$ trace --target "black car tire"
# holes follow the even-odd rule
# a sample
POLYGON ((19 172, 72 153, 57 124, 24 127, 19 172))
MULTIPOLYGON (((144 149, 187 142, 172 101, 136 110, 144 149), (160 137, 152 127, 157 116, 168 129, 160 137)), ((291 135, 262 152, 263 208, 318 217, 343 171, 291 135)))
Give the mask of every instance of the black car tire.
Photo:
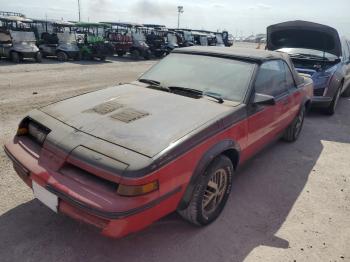
POLYGON ((139 59, 140 55, 140 54, 139 50, 135 49, 130 52, 132 59, 136 59, 135 60, 139 59))
POLYGON ((37 63, 41 63, 42 61, 42 56, 41 52, 37 52, 35 56, 35 60, 37 63))
POLYGON ((101 56, 99 57, 100 61, 105 61, 106 60, 106 56, 101 56))
MULTIPOLYGON (((206 171, 202 174, 198 183, 195 187, 191 200, 189 204, 185 209, 177 211, 184 219, 195 225, 200 226, 204 226, 209 224, 216 220, 219 216, 224 208, 231 191, 233 175, 233 166, 231 160, 227 157, 223 155, 220 155, 212 161, 210 165, 207 167, 206 171), (217 204, 210 213, 206 213, 204 205, 209 198, 208 193, 213 188, 209 188, 209 182, 211 182, 213 178, 219 171, 222 172, 224 171, 226 182, 225 187, 220 190, 215 190, 220 192, 220 201, 214 203, 217 204)), ((215 195, 211 201, 214 202, 219 195, 215 195)))
POLYGON ((350 83, 349 85, 345 91, 343 92, 342 96, 345 97, 350 97, 350 83))
POLYGON ((117 53, 118 57, 123 57, 125 54, 126 53, 122 51, 118 51, 117 53))
POLYGON ((324 109, 324 113, 328 115, 334 115, 336 110, 337 105, 341 94, 342 89, 342 85, 338 88, 337 92, 333 98, 332 102, 331 103, 328 107, 324 109))
POLYGON ((295 142, 298 138, 301 132, 304 122, 306 110, 305 105, 303 105, 300 110, 298 114, 293 121, 288 127, 285 131, 284 135, 283 135, 282 139, 287 142, 295 142))
POLYGON ((151 56, 151 52, 148 50, 146 51, 145 51, 143 56, 145 60, 150 60, 151 56))
POLYGON ((61 51, 60 50, 57 54, 57 60, 61 62, 64 62, 68 60, 68 56, 65 52, 61 51))
POLYGON ((11 58, 10 56, 12 62, 15 63, 19 63, 20 61, 20 55, 16 52, 12 52, 11 54, 11 58))

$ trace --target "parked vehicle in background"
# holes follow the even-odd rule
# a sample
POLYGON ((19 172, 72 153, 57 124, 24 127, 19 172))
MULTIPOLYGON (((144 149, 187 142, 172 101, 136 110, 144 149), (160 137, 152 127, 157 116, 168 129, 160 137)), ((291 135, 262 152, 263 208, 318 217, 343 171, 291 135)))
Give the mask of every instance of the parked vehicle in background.
POLYGON ((34 33, 31 28, 29 24, 33 21, 22 16, 8 16, 2 15, 0 18, 0 58, 4 57, 11 60, 12 62, 17 63, 23 60, 28 58, 33 59, 37 62, 41 62, 42 58, 41 53, 39 49, 36 45, 36 39, 34 33))
POLYGON ((111 23, 115 26, 117 26, 121 28, 123 27, 127 29, 128 33, 130 32, 131 33, 132 41, 132 45, 129 50, 129 52, 134 59, 138 59, 142 57, 143 58, 147 60, 150 59, 151 54, 150 49, 150 48, 146 42, 146 36, 142 29, 143 25, 142 24, 134 23, 129 23, 120 22, 116 23, 111 23))
POLYGON ((150 27, 150 25, 147 26, 149 27, 143 26, 144 27, 139 27, 138 30, 140 30, 145 34, 146 38, 146 42, 149 47, 151 54, 158 58, 160 58, 164 56, 164 55, 168 53, 167 44, 167 31, 165 27, 150 27))
POLYGON ((78 22, 74 24, 73 30, 74 30, 76 34, 78 47, 79 47, 82 58, 87 60, 96 59, 96 58, 102 61, 104 61, 108 55, 113 55, 113 47, 105 38, 105 31, 108 27, 108 24, 98 23, 82 22, 78 22))
POLYGON ((169 29, 169 31, 175 32, 175 33, 177 37, 177 42, 180 48, 181 47, 189 47, 194 45, 194 38, 190 30, 182 29, 169 29))
POLYGON ((194 45, 203 46, 208 46, 209 42, 208 41, 208 34, 196 31, 191 31, 191 33, 193 37, 194 41, 194 45))
POLYGON ((166 31, 166 37, 167 41, 166 42, 167 54, 168 54, 176 48, 179 48, 178 37, 176 32, 170 31, 166 31))
POLYGON ((234 42, 234 38, 232 34, 228 34, 230 33, 227 31, 223 31, 222 34, 224 43, 226 47, 230 47, 232 46, 234 42))
POLYGON ((336 29, 325 25, 304 21, 291 21, 269 26, 267 29, 267 49, 288 53, 291 57, 296 69, 301 73, 305 73, 311 76, 314 82, 314 89, 313 106, 323 108, 326 114, 334 115, 341 93, 345 96, 350 96, 350 49, 348 43, 345 39, 341 39, 336 29))
MULTIPOLYGON (((207 40, 203 40, 208 43, 206 44, 209 46, 215 46, 217 45, 217 41, 215 32, 210 31, 206 30, 193 30, 193 31, 196 35, 196 33, 200 33, 207 36, 206 37, 207 40)), ((200 40, 199 41, 200 43, 200 40)))
POLYGON ((81 56, 80 50, 77 44, 76 33, 71 29, 74 25, 73 23, 59 20, 42 20, 34 19, 32 25, 34 29, 36 36, 38 45, 41 52, 44 57, 55 57, 59 61, 65 62, 69 59, 80 60, 81 56))
POLYGON ((233 176, 237 168, 267 145, 281 136, 288 142, 294 142, 300 136, 306 110, 309 106, 312 93, 312 80, 308 77, 300 77, 294 68, 288 55, 282 53, 257 50, 210 47, 192 47, 175 50, 133 83, 104 89, 64 100, 33 111, 21 121, 16 136, 5 145, 5 151, 12 161, 16 172, 33 191, 35 196, 52 210, 97 227, 107 236, 117 238, 140 230, 168 214, 177 210, 182 217, 198 226, 205 226, 216 220, 224 208, 231 191, 233 176))
POLYGON ((113 45, 114 53, 115 53, 120 57, 122 57, 128 53, 132 53, 133 45, 132 30, 127 24, 118 22, 101 22, 107 24, 111 25, 106 29, 105 35, 106 33, 106 39, 113 45))

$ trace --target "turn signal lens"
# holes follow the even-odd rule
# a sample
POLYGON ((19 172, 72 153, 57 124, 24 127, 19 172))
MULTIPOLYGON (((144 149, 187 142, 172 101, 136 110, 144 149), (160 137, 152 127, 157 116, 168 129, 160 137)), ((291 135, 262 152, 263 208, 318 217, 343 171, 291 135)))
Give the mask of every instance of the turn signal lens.
POLYGON ((17 136, 21 136, 28 135, 29 131, 30 130, 26 127, 19 127, 17 131, 17 136))
POLYGON ((144 185, 138 186, 132 186, 119 184, 117 191, 118 194, 122 196, 136 196, 143 195, 149 193, 150 193, 159 189, 159 185, 158 181, 154 181, 152 182, 144 185))

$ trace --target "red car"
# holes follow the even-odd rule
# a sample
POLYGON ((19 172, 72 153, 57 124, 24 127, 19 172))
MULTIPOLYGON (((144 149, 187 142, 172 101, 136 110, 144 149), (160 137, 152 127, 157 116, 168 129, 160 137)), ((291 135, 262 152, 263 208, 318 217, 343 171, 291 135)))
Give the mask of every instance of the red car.
POLYGON ((191 47, 176 50, 148 71, 137 81, 130 84, 113 87, 64 100, 33 111, 20 123, 16 136, 4 147, 17 173, 33 190, 35 196, 51 209, 100 228, 103 234, 112 237, 121 237, 144 228, 159 219, 176 210, 186 219, 196 225, 203 226, 213 222, 223 210, 231 190, 232 177, 239 166, 272 141, 282 136, 284 140, 291 142, 297 139, 302 128, 305 111, 309 106, 313 88, 312 79, 297 74, 288 55, 275 52, 245 49, 231 49, 216 47, 191 47))

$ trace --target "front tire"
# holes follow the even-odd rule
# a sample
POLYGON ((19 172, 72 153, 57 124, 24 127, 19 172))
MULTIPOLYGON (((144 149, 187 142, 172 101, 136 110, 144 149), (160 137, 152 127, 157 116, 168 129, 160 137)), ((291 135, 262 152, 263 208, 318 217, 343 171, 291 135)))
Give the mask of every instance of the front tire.
POLYGON ((35 56, 35 60, 37 63, 41 63, 42 61, 42 56, 41 52, 37 52, 35 56))
POLYGON ((231 160, 227 157, 223 155, 220 155, 212 161, 212 162, 201 176, 199 181, 194 190, 192 198, 187 208, 183 210, 178 210, 178 212, 184 219, 197 226, 205 226, 215 221, 219 216, 224 208, 231 191, 233 175, 233 166, 231 160))
POLYGON ((14 63, 19 63, 20 61, 20 57, 18 53, 16 52, 12 52, 11 55, 11 61, 14 63))
POLYGON ((65 52, 61 51, 60 50, 57 54, 57 60, 61 62, 64 62, 68 60, 68 56, 65 52))
POLYGON ((330 115, 330 116, 335 114, 336 108, 338 104, 339 100, 341 94, 342 86, 340 86, 337 91, 337 92, 334 97, 331 103, 328 108, 324 109, 324 113, 328 115, 330 115))

